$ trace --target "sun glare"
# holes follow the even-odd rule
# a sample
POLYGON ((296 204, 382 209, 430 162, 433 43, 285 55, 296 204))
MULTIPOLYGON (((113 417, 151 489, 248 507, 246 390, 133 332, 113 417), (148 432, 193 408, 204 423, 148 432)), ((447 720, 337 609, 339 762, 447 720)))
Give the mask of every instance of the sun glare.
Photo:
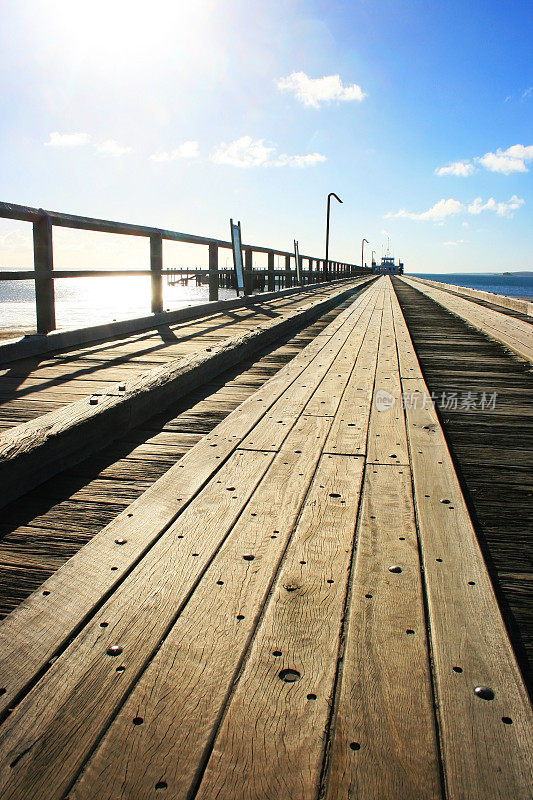
POLYGON ((149 4, 135 0, 94 0, 90 3, 62 0, 51 0, 46 6, 46 22, 51 27, 64 52, 73 52, 87 61, 114 61, 117 67, 117 59, 129 58, 131 67, 135 66, 136 61, 173 54, 168 49, 172 43, 176 56, 196 45, 200 37, 205 37, 209 16, 209 11, 215 4, 210 0, 195 0, 191 3, 184 0, 153 0, 149 4))

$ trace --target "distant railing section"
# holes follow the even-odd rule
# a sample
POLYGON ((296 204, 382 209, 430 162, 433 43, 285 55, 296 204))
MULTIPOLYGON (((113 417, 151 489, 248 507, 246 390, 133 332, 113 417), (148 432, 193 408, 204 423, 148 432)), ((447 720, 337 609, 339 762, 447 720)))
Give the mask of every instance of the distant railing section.
MULTIPOLYGON (((151 313, 163 312, 163 276, 171 283, 190 277, 209 285, 209 300, 218 300, 220 286, 233 288, 233 270, 219 268, 219 248, 232 249, 232 242, 150 227, 47 211, 9 203, 0 203, 0 217, 33 223, 34 270, 0 271, 0 281, 34 279, 37 332, 45 335, 56 328, 54 279, 62 278, 151 276, 151 313), (55 270, 53 266, 53 247, 52 232, 54 226, 83 230, 146 237, 150 243, 150 270, 55 270), (208 270, 174 269, 163 269, 163 240, 208 246, 208 270)), ((256 288, 265 288, 269 291, 298 284, 297 270, 291 268, 291 260, 295 259, 294 253, 253 245, 243 245, 245 265, 245 290, 248 295, 256 288), (253 269, 253 253, 267 254, 267 270, 253 269), (275 270, 275 256, 284 257, 284 270, 275 270)), ((370 271, 360 266, 304 255, 300 255, 301 262, 308 261, 308 269, 301 271, 303 285, 365 273, 370 271)))

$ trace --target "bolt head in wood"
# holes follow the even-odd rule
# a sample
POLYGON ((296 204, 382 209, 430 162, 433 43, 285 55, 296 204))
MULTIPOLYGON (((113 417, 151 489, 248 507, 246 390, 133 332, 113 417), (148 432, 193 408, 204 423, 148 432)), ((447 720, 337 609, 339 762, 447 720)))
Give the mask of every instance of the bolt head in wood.
POLYGON ((108 647, 106 651, 107 654, 114 657, 119 655, 123 652, 121 647, 118 645, 113 645, 109 647, 108 647))
POLYGON ((486 700, 490 700, 494 699, 495 695, 494 691, 490 687, 484 686, 476 686, 473 693, 482 699, 486 700))
POLYGON ((388 568, 389 572, 396 573, 400 573, 402 572, 402 568, 398 565, 392 565, 388 568))
POLYGON ((120 537, 120 538, 115 539, 115 543, 119 545, 121 545, 125 544, 128 540, 124 538, 120 537))
POLYGON ((300 679, 301 675, 297 670, 292 669, 288 668, 289 669, 284 669, 280 671, 279 676, 280 679, 286 682, 295 682, 300 679))

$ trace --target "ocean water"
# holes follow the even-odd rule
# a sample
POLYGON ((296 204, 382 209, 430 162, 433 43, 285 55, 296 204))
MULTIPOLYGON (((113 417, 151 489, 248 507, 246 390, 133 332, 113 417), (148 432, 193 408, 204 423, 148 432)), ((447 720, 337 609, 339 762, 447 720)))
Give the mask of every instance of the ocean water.
MULTIPOLYGON (((58 329, 68 329, 136 317, 150 314, 151 296, 151 285, 149 276, 127 277, 55 279, 56 319, 58 329)), ((35 298, 33 281, 1 281, 0 286, 0 337, 5 337, 9 330, 15 336, 35 332, 35 298)), ((167 311, 208 301, 208 286, 185 285, 168 286, 163 281, 163 307, 167 311)), ((219 289, 220 299, 235 296, 235 291, 219 289)))
POLYGON ((494 273, 473 273, 433 274, 413 273, 414 276, 445 283, 449 283, 513 297, 533 299, 533 272, 510 272, 510 274, 494 273))
MULTIPOLYGON (((59 279, 55 280, 56 310, 57 329, 67 329, 146 315, 150 313, 151 292, 150 278, 146 276, 130 277, 59 279)), ((35 332, 35 306, 33 281, 1 281, 0 286, 0 338, 35 332)), ((454 274, 417 274, 422 277, 438 281, 466 286, 515 297, 533 298, 533 273, 513 273, 509 275, 497 273, 473 274, 458 273, 454 274)), ((164 282, 163 300, 165 311, 208 301, 208 286, 169 286, 164 282)), ((234 291, 220 289, 220 298, 236 296, 234 291)))

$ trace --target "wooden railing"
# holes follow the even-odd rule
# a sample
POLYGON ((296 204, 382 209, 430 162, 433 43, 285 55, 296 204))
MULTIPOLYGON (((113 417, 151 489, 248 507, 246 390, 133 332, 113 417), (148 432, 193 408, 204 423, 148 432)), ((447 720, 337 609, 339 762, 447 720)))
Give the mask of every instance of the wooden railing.
MULTIPOLYGON (((219 270, 219 248, 232 249, 231 242, 222 240, 132 224, 84 217, 0 202, 0 217, 33 223, 34 270, 12 271, 0 271, 0 281, 34 279, 37 327, 37 333, 45 334, 56 329, 54 280, 59 278, 151 276, 151 312, 158 313, 163 311, 163 275, 175 276, 179 273, 198 274, 192 270, 163 269, 163 240, 167 240, 200 245, 208 247, 208 269, 197 271, 207 277, 209 288, 209 300, 218 300, 220 274, 230 275, 230 270, 219 270), (54 270, 52 234, 54 226, 83 230, 146 237, 150 242, 150 270, 54 270)), ((266 288, 270 291, 275 291, 276 283, 281 287, 297 285, 297 270, 291 268, 291 260, 295 259, 294 253, 260 246, 243 245, 245 264, 245 278, 246 292, 251 293, 259 276, 263 276, 266 288), (267 254, 267 270, 258 270, 253 267, 253 253, 267 254), (275 256, 284 257, 284 270, 274 270, 275 256)), ((308 261, 308 270, 301 270, 302 284, 308 284, 370 272, 357 265, 322 259, 314 256, 300 255, 301 262, 308 261)))

